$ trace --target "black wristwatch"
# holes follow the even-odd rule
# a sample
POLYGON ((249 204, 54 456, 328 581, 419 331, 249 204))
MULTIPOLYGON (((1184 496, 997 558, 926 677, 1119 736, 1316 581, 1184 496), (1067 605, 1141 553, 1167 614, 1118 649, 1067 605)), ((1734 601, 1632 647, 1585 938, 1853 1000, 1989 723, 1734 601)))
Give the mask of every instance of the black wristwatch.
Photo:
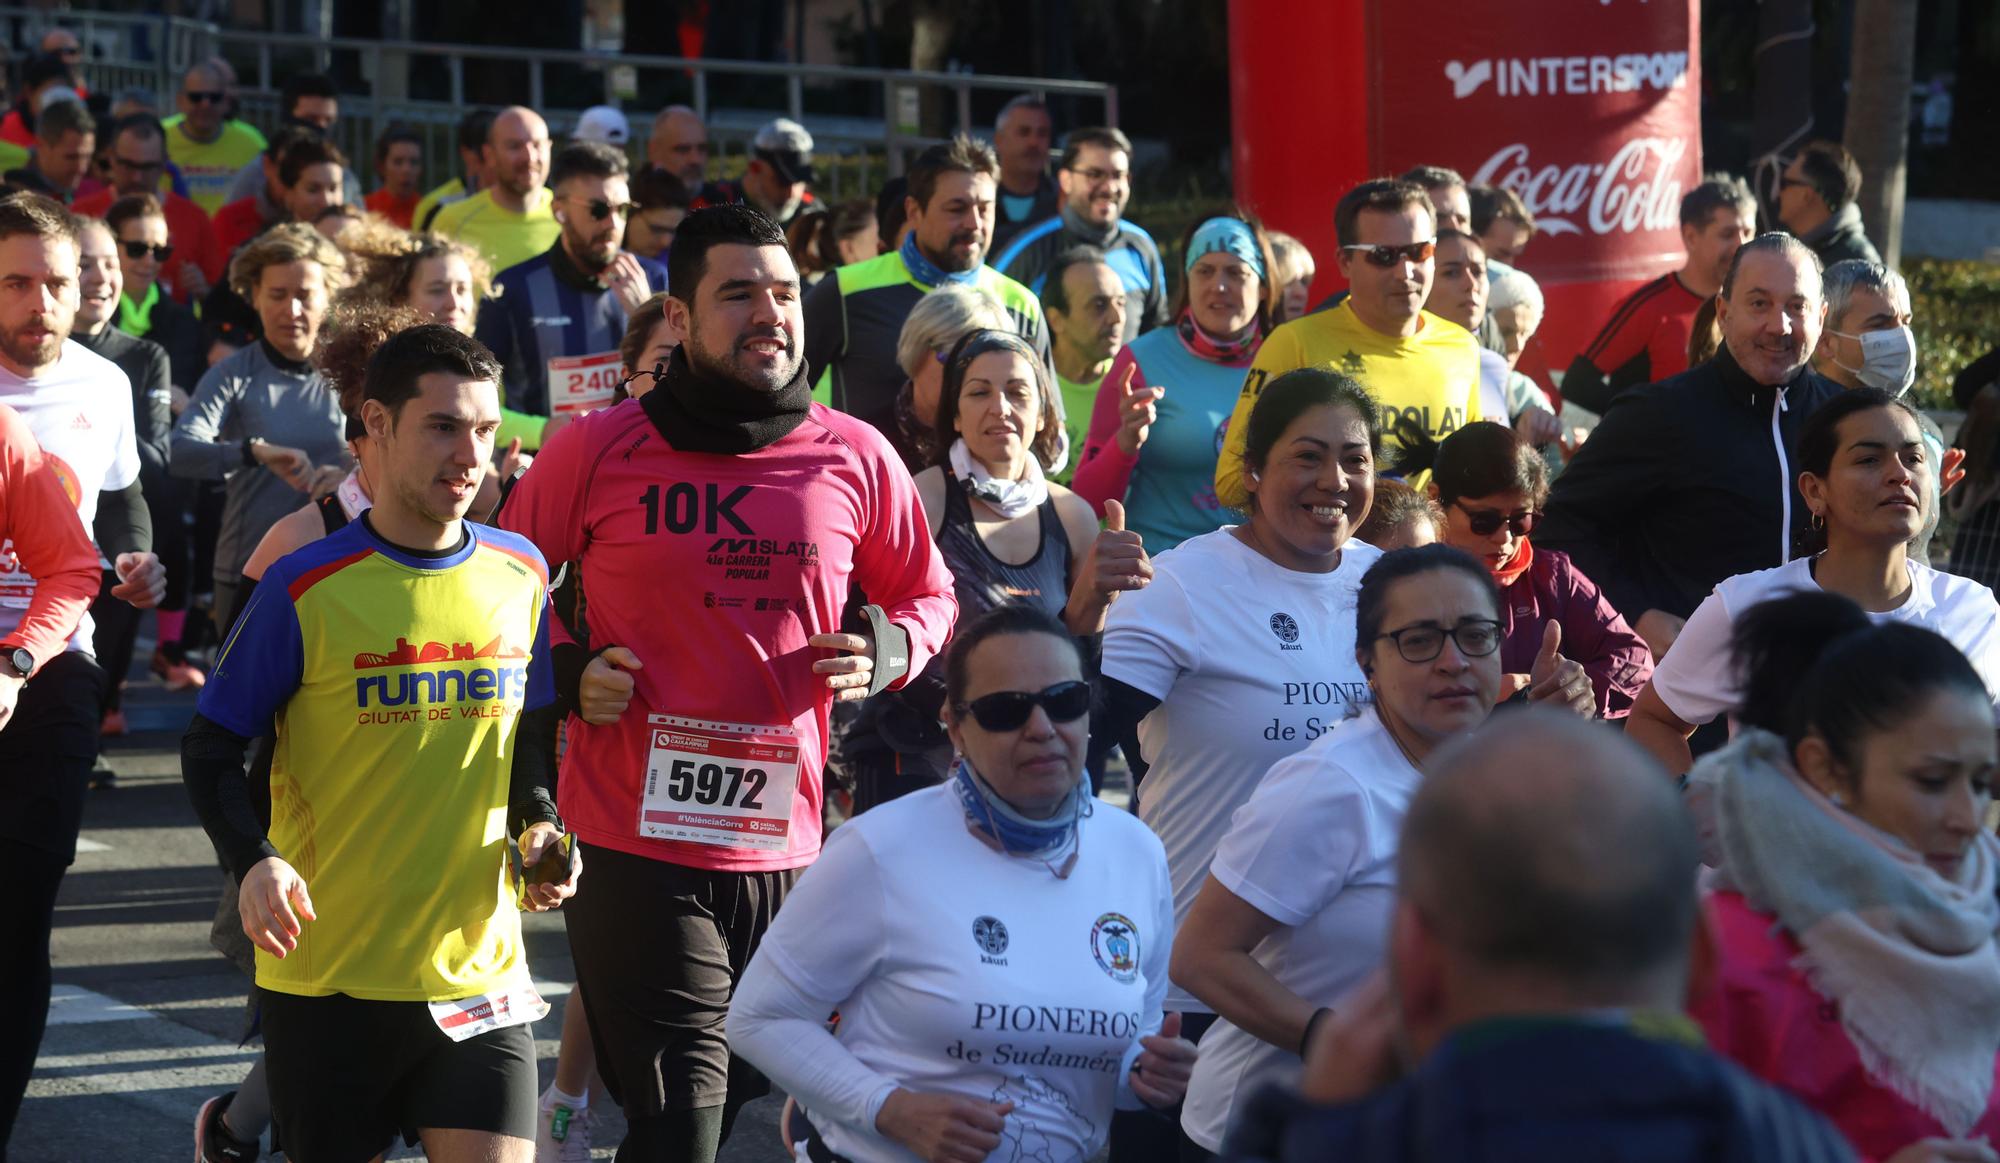
POLYGON ((35 666, 33 654, 24 647, 0 648, 0 664, 16 677, 25 680, 31 676, 35 666))

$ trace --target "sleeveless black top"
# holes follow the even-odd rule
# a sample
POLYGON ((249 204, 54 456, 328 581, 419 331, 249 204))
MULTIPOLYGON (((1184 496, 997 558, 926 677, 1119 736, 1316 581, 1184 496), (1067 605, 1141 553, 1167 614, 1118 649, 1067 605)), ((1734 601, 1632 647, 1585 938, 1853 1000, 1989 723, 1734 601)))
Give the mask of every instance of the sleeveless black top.
POLYGON ((945 510, 935 543, 953 575, 961 624, 993 608, 1009 604, 1033 604, 1059 619, 1067 603, 1071 549, 1052 495, 1037 508, 1041 540, 1033 557, 1021 564, 1008 564, 994 556, 978 533, 967 496, 957 477, 946 474, 945 510))

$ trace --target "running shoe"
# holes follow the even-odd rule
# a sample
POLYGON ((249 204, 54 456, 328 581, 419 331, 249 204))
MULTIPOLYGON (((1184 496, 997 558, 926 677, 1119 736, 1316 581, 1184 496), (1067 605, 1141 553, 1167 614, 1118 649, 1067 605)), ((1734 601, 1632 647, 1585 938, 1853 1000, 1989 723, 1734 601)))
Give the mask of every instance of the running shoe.
POLYGON ((221 1119, 236 1092, 232 1091, 206 1100, 198 1113, 194 1132, 195 1150, 194 1163, 250 1163, 261 1156, 258 1142, 238 1139, 221 1119))
POLYGON ((540 1105, 536 1141, 536 1163, 589 1163, 591 1156, 590 1116, 587 1108, 579 1110, 552 1100, 553 1085, 543 1093, 540 1105))
POLYGON ((177 691, 202 688, 205 684, 205 675, 202 670, 184 658, 177 661, 167 656, 164 652, 156 650, 151 663, 151 671, 162 679, 168 691, 177 691))

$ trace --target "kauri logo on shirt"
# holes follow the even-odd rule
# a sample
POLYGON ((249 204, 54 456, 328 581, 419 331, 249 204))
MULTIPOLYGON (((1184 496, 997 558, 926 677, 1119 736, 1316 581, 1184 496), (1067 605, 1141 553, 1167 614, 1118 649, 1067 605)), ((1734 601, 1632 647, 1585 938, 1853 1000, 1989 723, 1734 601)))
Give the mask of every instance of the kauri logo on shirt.
POLYGON ((1009 946, 1009 933, 1004 923, 994 917, 981 915, 973 921, 972 932, 975 941, 982 952, 980 961, 984 964, 1006 965, 1007 961, 1003 955, 1009 946))
POLYGON ((1303 648, 1297 643, 1301 634, 1298 624, 1292 616, 1283 612, 1274 612, 1269 619, 1269 627, 1281 644, 1281 650, 1299 650, 1303 648))

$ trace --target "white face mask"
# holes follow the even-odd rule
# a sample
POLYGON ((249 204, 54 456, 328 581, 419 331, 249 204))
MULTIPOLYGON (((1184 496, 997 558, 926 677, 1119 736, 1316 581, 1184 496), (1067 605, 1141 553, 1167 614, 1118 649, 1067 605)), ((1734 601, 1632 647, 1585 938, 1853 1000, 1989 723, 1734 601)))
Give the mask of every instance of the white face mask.
POLYGON ((1906 393, 1913 383, 1916 363, 1916 344, 1911 329, 1904 324, 1893 328, 1857 334, 1830 332, 1835 335, 1857 341, 1862 349, 1862 366, 1856 368, 1835 359, 1837 365, 1855 375, 1864 386, 1877 389, 1899 397, 1906 393))

